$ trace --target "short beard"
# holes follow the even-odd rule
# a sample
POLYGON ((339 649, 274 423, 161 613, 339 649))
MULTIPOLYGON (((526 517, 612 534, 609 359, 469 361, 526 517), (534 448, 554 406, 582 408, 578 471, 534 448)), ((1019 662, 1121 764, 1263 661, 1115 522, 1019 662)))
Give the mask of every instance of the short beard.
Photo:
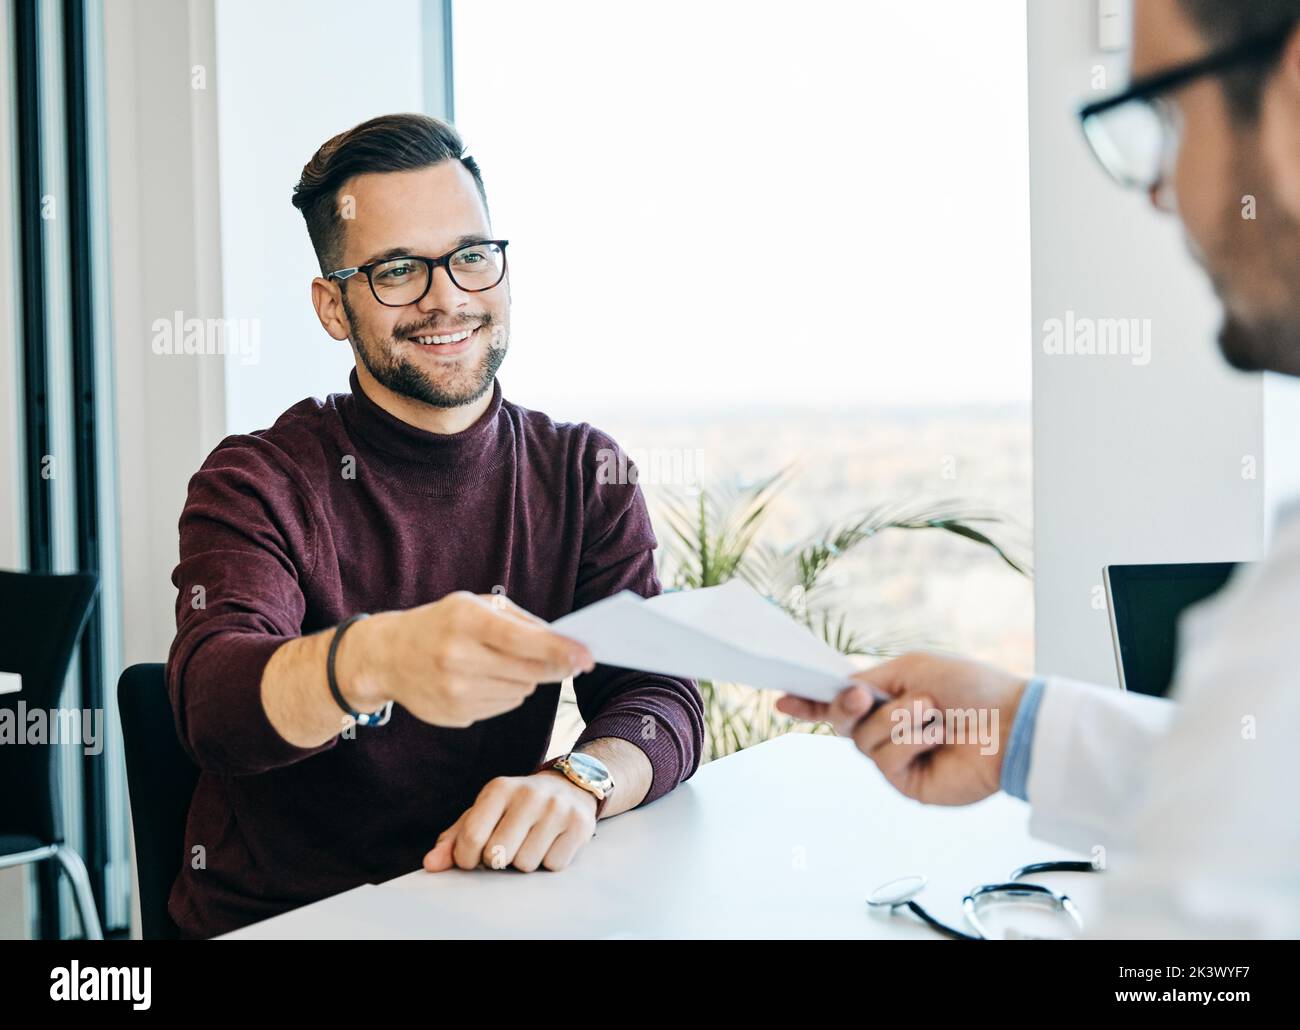
POLYGON ((489 341, 482 360, 468 382, 455 387, 445 387, 432 380, 428 373, 404 357, 396 356, 388 346, 379 345, 369 339, 359 330, 359 323, 344 294, 343 306, 349 320, 352 340, 363 364, 377 382, 397 394, 442 409, 456 408, 472 404, 490 390, 508 349, 508 343, 505 333, 496 334, 496 324, 489 314, 480 324, 480 331, 488 333, 489 341))

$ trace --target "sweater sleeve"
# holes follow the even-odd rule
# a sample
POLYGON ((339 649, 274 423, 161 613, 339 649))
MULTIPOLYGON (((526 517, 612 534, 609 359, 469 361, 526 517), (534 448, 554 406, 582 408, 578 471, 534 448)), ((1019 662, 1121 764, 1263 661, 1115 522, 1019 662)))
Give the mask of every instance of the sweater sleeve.
POLYGON ((180 518, 180 559, 171 579, 178 591, 176 603, 177 630, 166 668, 167 685, 181 743, 202 769, 230 775, 249 775, 290 764, 333 746, 338 737, 316 748, 300 748, 286 741, 271 724, 261 701, 261 675, 272 654, 284 643, 301 635, 305 608, 299 573, 310 565, 314 542, 311 517, 302 492, 288 472, 275 460, 272 446, 250 436, 224 440, 190 481, 187 500, 180 518))
MULTIPOLYGON (((653 779, 643 804, 665 795, 697 770, 703 746, 703 707, 700 693, 694 681, 598 664, 594 670, 576 678, 574 686, 579 708, 586 724, 577 745, 599 738, 616 737, 636 745, 647 755, 653 769, 653 779)), ((643 496, 632 475, 629 482, 598 482, 595 451, 589 450, 586 526, 574 607, 581 608, 626 589, 648 598, 662 592, 653 562, 656 542, 643 496)), ((606 452, 617 447, 607 438, 597 439, 606 452)))

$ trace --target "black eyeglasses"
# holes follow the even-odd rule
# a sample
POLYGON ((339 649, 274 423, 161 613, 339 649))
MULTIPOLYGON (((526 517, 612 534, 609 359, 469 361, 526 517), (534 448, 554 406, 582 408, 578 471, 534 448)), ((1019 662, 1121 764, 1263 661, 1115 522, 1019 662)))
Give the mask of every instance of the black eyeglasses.
POLYGON ((1079 113, 1084 134, 1092 151, 1105 170, 1120 184, 1149 191, 1160 184, 1176 151, 1180 124, 1177 113, 1164 95, 1197 79, 1251 63, 1270 60, 1278 56, 1297 23, 1293 21, 1275 30, 1169 70, 1141 78, 1121 93, 1086 105, 1079 113))
POLYGON ((482 292, 498 285, 506 274, 505 240, 486 240, 463 246, 436 258, 411 255, 404 255, 365 265, 333 271, 325 277, 330 280, 345 281, 359 273, 364 273, 376 300, 382 305, 400 307, 419 302, 429 292, 435 268, 444 267, 453 285, 465 292, 482 292))

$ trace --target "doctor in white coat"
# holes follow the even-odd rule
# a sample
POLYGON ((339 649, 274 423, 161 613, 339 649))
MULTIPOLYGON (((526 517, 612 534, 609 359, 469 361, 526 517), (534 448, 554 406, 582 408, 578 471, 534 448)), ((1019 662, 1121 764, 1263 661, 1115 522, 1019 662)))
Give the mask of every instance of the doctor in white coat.
MULTIPOLYGON (((856 744, 900 791, 923 802, 966 805, 1001 789, 1030 802, 1035 834, 1106 860, 1105 911, 1097 936, 1300 937, 1300 509, 1281 516, 1266 558, 1238 574, 1220 594, 1187 613, 1180 627, 1181 653, 1169 702, 1051 676, 1026 680, 976 663, 917 654, 880 665, 858 677, 895 698, 873 709, 866 687, 853 687, 828 706, 786 696, 778 707, 797 718, 829 721, 856 744), (942 740, 910 732, 904 715, 919 699, 930 714, 996 708, 1000 727, 1011 728, 992 755, 978 741, 942 740)), ((1119 181, 1147 189, 1154 205, 1179 217, 1226 310, 1219 346, 1237 369, 1300 374, 1300 0, 1136 0, 1132 86, 1085 125, 1093 150, 1119 181), (1256 220, 1243 219, 1241 204, 1247 194, 1256 197, 1256 220)))

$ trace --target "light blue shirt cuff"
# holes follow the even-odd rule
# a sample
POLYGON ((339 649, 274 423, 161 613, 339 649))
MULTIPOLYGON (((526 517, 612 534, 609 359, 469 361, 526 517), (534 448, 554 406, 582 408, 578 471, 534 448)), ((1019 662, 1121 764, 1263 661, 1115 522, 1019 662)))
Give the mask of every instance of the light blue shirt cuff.
POLYGON ((1027 784, 1038 709, 1046 683, 1042 678, 1034 678, 1028 682, 1020 702, 1007 745, 1001 773, 1001 789, 1010 796, 1027 801, 1027 784))

